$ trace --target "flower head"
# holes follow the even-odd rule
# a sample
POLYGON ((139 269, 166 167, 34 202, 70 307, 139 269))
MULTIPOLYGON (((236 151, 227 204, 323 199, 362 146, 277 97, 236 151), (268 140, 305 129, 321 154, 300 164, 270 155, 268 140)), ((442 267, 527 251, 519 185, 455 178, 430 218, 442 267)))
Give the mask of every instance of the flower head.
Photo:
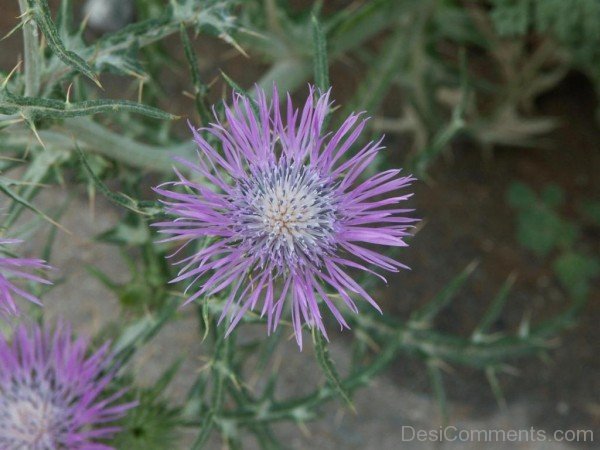
POLYGON ((110 357, 108 345, 102 346, 94 355, 88 356, 88 342, 84 339, 72 340, 69 326, 60 324, 54 333, 35 327, 29 329, 22 325, 16 329, 11 344, 0 335, 0 447, 4 450, 110 450, 111 447, 95 441, 112 436, 118 429, 107 424, 123 416, 133 404, 113 404, 123 392, 104 397, 103 392, 111 381, 113 372, 109 370, 110 357))
POLYGON ((356 313, 357 308, 353 297, 361 297, 379 309, 374 300, 347 272, 356 269, 374 274, 369 265, 396 272, 403 264, 375 250, 373 246, 407 246, 403 239, 414 219, 401 215, 411 210, 396 207, 411 194, 397 194, 398 190, 409 185, 413 178, 399 176, 400 170, 386 170, 359 182, 360 177, 381 149, 381 141, 371 142, 351 156, 350 149, 360 136, 366 122, 359 114, 351 114, 336 132, 325 134, 323 127, 329 106, 329 93, 322 94, 315 102, 313 89, 302 110, 294 109, 289 94, 285 111, 280 111, 276 89, 269 103, 264 92, 258 90, 256 105, 242 95, 235 95, 231 107, 225 107, 226 124, 217 121, 204 130, 211 137, 209 141, 193 129, 200 157, 196 162, 179 160, 199 181, 187 178, 177 170, 178 181, 161 185, 156 189, 174 220, 155 224, 161 232, 172 236, 164 240, 188 240, 185 245, 198 239, 206 239, 206 245, 194 254, 181 259, 182 268, 173 282, 188 280, 189 288, 198 286, 188 301, 229 289, 221 318, 230 313, 229 333, 246 312, 261 303, 261 316, 266 314, 269 333, 277 327, 285 305, 289 308, 297 341, 302 346, 302 323, 317 327, 326 335, 319 305, 324 303, 343 327, 347 327, 334 296, 356 313))
MULTIPOLYGON (((40 299, 17 286, 12 280, 16 278, 33 281, 45 284, 51 284, 51 282, 39 276, 26 272, 27 268, 28 270, 51 269, 43 260, 38 259, 11 257, 0 256, 0 316, 18 315, 19 309, 15 301, 14 296, 20 296, 36 304, 41 305, 40 299)), ((0 239, 0 246, 9 245, 23 242, 16 239, 0 239)))

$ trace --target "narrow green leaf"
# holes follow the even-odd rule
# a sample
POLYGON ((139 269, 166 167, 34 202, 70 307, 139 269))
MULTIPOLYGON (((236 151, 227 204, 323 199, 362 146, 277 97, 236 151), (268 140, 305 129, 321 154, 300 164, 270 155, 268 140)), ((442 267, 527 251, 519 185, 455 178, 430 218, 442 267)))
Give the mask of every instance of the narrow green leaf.
MULTIPOLYGON (((42 259, 45 261, 51 261, 53 247, 56 238, 58 227, 51 227, 48 234, 47 240, 44 246, 42 253, 42 259)), ((67 210, 70 203, 70 198, 67 198, 59 208, 53 216, 54 220, 58 222, 63 215, 67 210)))
POLYGON ((181 367, 184 360, 182 356, 176 359, 176 360, 159 378, 152 387, 153 391, 159 393, 164 391, 169 385, 181 367))
POLYGON ((139 103, 125 100, 102 99, 77 102, 65 102, 58 100, 14 95, 5 89, 0 89, 0 114, 21 114, 28 119, 33 120, 44 118, 65 118, 92 115, 100 113, 112 113, 125 111, 145 115, 156 119, 169 120, 176 119, 176 116, 156 108, 139 103))
POLYGON ((210 113, 205 101, 205 96, 208 91, 208 87, 202 82, 200 75, 196 56, 191 44, 185 25, 181 24, 180 29, 181 40, 184 48, 184 52, 190 68, 190 71, 194 88, 196 108, 199 115, 202 121, 205 126, 210 123, 211 117, 210 113))
POLYGON ((12 199, 17 203, 29 209, 43 218, 55 226, 70 234, 70 232, 57 222, 24 198, 9 188, 4 182, 0 180, 0 191, 4 193, 12 199))
POLYGON ((259 116, 258 104, 257 104, 255 99, 245 90, 241 87, 232 79, 225 73, 222 70, 221 73, 224 79, 231 88, 249 99, 251 105, 253 110, 257 117, 259 116))
POLYGON ((153 338, 172 317, 175 313, 180 303, 177 299, 170 298, 166 299, 163 308, 156 314, 150 314, 135 321, 123 329, 114 347, 115 356, 114 363, 117 366, 121 366, 130 359, 141 346, 153 338))
POLYGON ((427 363, 428 373, 434 392, 436 399, 437 399, 443 424, 446 425, 448 422, 448 417, 447 398, 445 390, 443 383, 443 378, 441 370, 437 362, 433 360, 429 360, 427 363))
POLYGON ((516 278, 514 274, 511 274, 504 283, 495 297, 492 301, 488 309, 481 320, 479 324, 472 334, 472 338, 475 342, 479 342, 485 333, 487 333, 490 327, 499 316, 500 315, 505 304, 509 293, 514 283, 516 278))
POLYGON ((200 417, 205 407, 202 396, 206 391, 207 381, 208 377, 207 372, 201 371, 187 393, 186 399, 182 414, 185 417, 193 418, 200 417))
POLYGON ((213 358, 211 363, 212 367, 211 373, 213 384, 212 396, 210 409, 203 418, 199 434, 191 449, 198 450, 202 448, 209 437, 214 426, 215 420, 222 411, 225 394, 225 383, 226 379, 229 374, 229 367, 226 366, 228 357, 231 349, 233 333, 229 339, 225 337, 221 327, 215 327, 216 339, 213 358))
POLYGON ((319 21, 316 16, 313 15, 311 19, 312 28, 314 59, 314 76, 316 85, 323 93, 329 89, 329 74, 327 48, 325 35, 319 21))
POLYGON ((46 0, 28 0, 30 10, 34 17, 37 24, 46 38, 48 45, 57 56, 60 59, 67 65, 91 79, 97 86, 102 87, 94 72, 88 63, 75 53, 66 49, 57 29, 52 19, 50 9, 46 0))
POLYGON ((91 265, 86 265, 85 267, 86 271, 100 282, 104 286, 108 289, 114 292, 118 291, 120 287, 117 283, 113 282, 111 277, 107 274, 99 269, 98 267, 91 265))
POLYGON ((204 298, 201 304, 202 305, 198 305, 199 310, 198 310, 202 325, 203 330, 202 337, 202 341, 205 341, 210 331, 210 306, 209 304, 210 298, 204 298))
POLYGON ((361 83, 353 98, 340 116, 345 118, 351 113, 355 111, 367 111, 372 114, 377 110, 388 92, 393 81, 397 76, 401 66, 405 59, 408 47, 405 42, 406 38, 406 28, 398 26, 394 32, 388 39, 384 45, 383 49, 361 83))
POLYGON ((221 73, 223 77, 226 82, 232 89, 249 98, 252 98, 247 91, 240 86, 224 72, 222 70, 221 73))
POLYGON ((464 48, 460 51, 461 73, 461 98, 458 105, 453 109, 451 122, 437 132, 433 138, 431 143, 418 153, 410 163, 418 176, 424 176, 426 168, 436 159, 451 142, 466 126, 465 118, 464 118, 467 105, 468 95, 468 77, 466 55, 464 48))
POLYGON ((77 146, 75 146, 80 157, 81 162, 86 172, 94 184, 104 196, 114 203, 120 206, 140 214, 147 215, 152 215, 156 213, 156 205, 152 205, 151 207, 142 207, 139 202, 124 194, 112 192, 105 183, 96 176, 87 159, 83 151, 77 146))
POLYGON ((344 387, 343 383, 338 374, 336 367, 330 357, 325 340, 319 330, 315 326, 312 330, 312 335, 316 353, 317 360, 330 384, 351 409, 355 412, 355 408, 346 389, 344 387))
POLYGON ((425 306, 414 313, 410 320, 410 325, 419 328, 430 324, 436 315, 447 306, 459 290, 465 283, 477 266, 479 264, 475 261, 467 266, 462 272, 449 283, 428 303, 425 306))
MULTIPOLYGON (((19 192, 19 196, 29 202, 41 188, 43 181, 49 176, 52 169, 68 159, 69 153, 62 150, 48 149, 49 150, 31 151, 31 159, 27 166, 26 170, 20 180, 25 184, 19 192)), ((3 225, 8 228, 12 226, 18 219, 25 206, 18 202, 14 202, 10 206, 6 215, 3 219, 3 225)))
POLYGON ((200 428, 200 432, 196 440, 190 450, 199 450, 203 448, 211 433, 214 425, 214 412, 211 410, 204 412, 202 419, 202 422, 200 428))

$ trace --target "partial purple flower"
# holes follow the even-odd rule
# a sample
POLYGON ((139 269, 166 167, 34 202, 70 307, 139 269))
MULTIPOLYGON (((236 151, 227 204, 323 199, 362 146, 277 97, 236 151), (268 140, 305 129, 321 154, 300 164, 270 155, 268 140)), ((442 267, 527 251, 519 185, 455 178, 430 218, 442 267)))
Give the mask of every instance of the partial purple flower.
MULTIPOLYGON (((41 301, 36 297, 19 287, 14 281, 16 279, 27 280, 45 284, 52 284, 51 282, 39 276, 25 271, 48 269, 52 268, 41 259, 10 257, 0 256, 0 316, 15 316, 19 314, 19 309, 15 301, 15 296, 19 296, 36 304, 41 305, 41 301)), ((16 244, 23 242, 17 239, 0 239, 0 246, 16 244)))
POLYGON ((297 342, 302 347, 301 325, 316 326, 327 337, 319 305, 325 305, 343 327, 349 328, 339 308, 340 302, 356 313, 355 297, 363 298, 379 310, 378 304, 347 272, 359 270, 375 274, 370 265, 396 273, 404 265, 372 247, 404 247, 408 229, 415 219, 403 216, 412 210, 397 207, 412 194, 397 194, 398 189, 407 187, 414 179, 410 176, 399 176, 401 170, 387 170, 373 175, 361 182, 359 178, 381 150, 381 140, 369 143, 351 156, 349 150, 363 132, 366 121, 360 114, 351 114, 334 133, 326 133, 322 128, 330 106, 328 92, 315 99, 312 87, 302 110, 295 109, 288 94, 285 110, 281 112, 276 88, 269 103, 263 91, 258 90, 256 105, 242 95, 234 95, 232 106, 225 108, 226 125, 217 120, 203 131, 211 135, 210 142, 193 129, 199 149, 199 161, 178 160, 194 174, 194 179, 189 179, 177 170, 178 181, 161 185, 155 191, 163 197, 167 212, 175 216, 174 220, 155 224, 161 232, 172 236, 164 240, 185 240, 182 248, 191 242, 203 242, 204 246, 194 254, 177 261, 183 266, 174 282, 187 280, 189 289, 196 289, 187 302, 228 290, 221 320, 230 313, 229 333, 247 311, 261 303, 261 315, 267 317, 268 332, 272 332, 280 321, 284 307, 289 309, 297 342))
POLYGON ((105 392, 112 379, 114 371, 110 369, 111 358, 107 344, 89 356, 88 340, 82 338, 72 339, 70 327, 60 323, 55 332, 37 327, 28 328, 22 324, 16 329, 11 343, 0 335, 0 448, 4 450, 113 450, 110 446, 97 441, 111 437, 119 428, 109 425, 124 415, 134 404, 115 404, 124 391, 105 396, 105 392))

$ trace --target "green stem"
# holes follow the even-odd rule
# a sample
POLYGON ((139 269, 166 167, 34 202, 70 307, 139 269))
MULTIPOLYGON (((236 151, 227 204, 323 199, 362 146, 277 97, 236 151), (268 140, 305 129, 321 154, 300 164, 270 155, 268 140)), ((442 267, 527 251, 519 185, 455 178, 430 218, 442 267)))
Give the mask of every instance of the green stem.
POLYGON ((189 141, 170 148, 161 148, 140 143, 134 140, 111 131, 105 127, 89 119, 73 118, 65 121, 63 126, 65 130, 74 136, 77 141, 81 141, 90 149, 105 156, 115 159, 134 166, 165 172, 172 172, 173 157, 178 156, 192 159, 195 146, 194 141, 189 141))
MULTIPOLYGON (((75 148, 76 144, 84 150, 91 151, 136 167, 168 173, 172 173, 173 157, 177 156, 193 160, 196 146, 192 140, 172 146, 159 147, 141 143, 135 140, 112 131, 106 127, 88 118, 71 118, 63 121, 59 128, 39 131, 39 135, 46 148, 53 148, 62 150, 75 148)), ((16 145, 26 148, 30 146, 39 146, 37 138, 28 131, 20 130, 9 133, 6 137, 5 145, 16 145)))
MULTIPOLYGON (((428 358, 481 368, 486 368, 516 358, 536 354, 549 346, 546 337, 550 334, 546 328, 536 330, 527 338, 508 336, 485 343, 474 343, 471 339, 455 338, 425 329, 416 330, 396 323, 388 325, 368 317, 363 317, 354 326, 362 328, 371 336, 386 344, 373 360, 358 369, 341 381, 341 387, 350 394, 358 388, 368 384, 374 377, 386 369, 400 351, 428 358)), ((298 421, 314 419, 316 407, 338 395, 338 390, 328 385, 324 385, 308 395, 283 402, 279 402, 263 399, 258 403, 226 413, 222 418, 242 423, 271 422, 287 420, 298 421)), ((552 326, 552 332, 559 332, 565 325, 561 322, 552 326)))
POLYGON ((202 420, 198 437, 192 446, 192 450, 199 450, 203 448, 219 418, 222 417, 222 412, 225 395, 225 384, 229 369, 229 360, 233 343, 233 335, 225 339, 223 327, 218 327, 214 322, 213 327, 215 335, 215 346, 211 374, 213 381, 213 386, 212 399, 209 411, 205 415, 202 420))
MULTIPOLYGON (((346 24, 335 27, 338 24, 330 23, 325 23, 323 27, 327 34, 330 62, 351 50, 358 48, 366 41, 389 27, 397 21, 398 14, 406 7, 411 5, 411 1, 385 0, 375 0, 359 10, 353 18, 348 18, 346 24)), ((277 46, 278 49, 287 48, 288 54, 287 58, 283 55, 279 55, 277 60, 257 84, 268 92, 275 82, 280 92, 293 91, 301 85, 310 76, 313 67, 310 52, 305 52, 302 48, 298 49, 286 46, 277 46)))
POLYGON ((28 7, 27 0, 19 0, 20 11, 23 16, 24 23, 23 27, 25 78, 25 96, 30 97, 36 96, 39 91, 40 85, 40 60, 39 37, 37 25, 33 19, 29 19, 25 17, 29 11, 28 7))
MULTIPOLYGON (((338 395, 338 390, 328 385, 324 385, 316 390, 311 394, 292 400, 284 402, 272 402, 269 408, 259 408, 255 411, 251 410, 234 411, 226 415, 227 419, 234 420, 245 423, 252 422, 272 422, 285 420, 304 421, 314 418, 314 408, 338 395)), ((394 359, 400 348, 401 340, 397 339, 388 343, 370 364, 366 365, 342 381, 343 389, 350 392, 368 383, 375 376, 384 370, 394 359)))

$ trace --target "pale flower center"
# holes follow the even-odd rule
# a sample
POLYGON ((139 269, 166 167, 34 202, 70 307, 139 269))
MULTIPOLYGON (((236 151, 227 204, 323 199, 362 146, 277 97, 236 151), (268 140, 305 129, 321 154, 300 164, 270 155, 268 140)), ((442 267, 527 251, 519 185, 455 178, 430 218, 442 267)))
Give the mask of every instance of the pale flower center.
POLYGON ((18 387, 7 393, 1 393, 0 406, 0 448, 8 450, 54 450, 58 449, 59 438, 58 434, 64 424, 61 424, 62 409, 57 406, 38 392, 28 387, 18 387))
POLYGON ((335 224, 337 207, 330 182, 321 178, 315 170, 294 164, 282 164, 258 171, 253 179, 247 180, 240 185, 243 201, 239 202, 240 209, 238 230, 245 240, 251 241, 259 257, 264 261, 268 258, 277 265, 292 265, 310 258, 318 257, 330 248, 335 224))

